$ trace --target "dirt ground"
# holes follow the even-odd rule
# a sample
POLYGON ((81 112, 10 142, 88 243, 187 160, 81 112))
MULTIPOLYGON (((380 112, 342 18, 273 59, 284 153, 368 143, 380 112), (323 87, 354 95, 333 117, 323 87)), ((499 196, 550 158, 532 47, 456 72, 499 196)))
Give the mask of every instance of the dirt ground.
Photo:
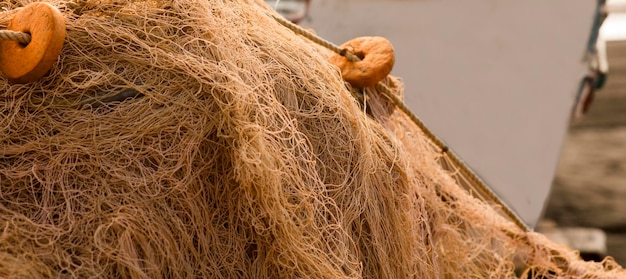
POLYGON ((600 228, 607 233, 608 254, 616 259, 622 266, 626 266, 626 42, 613 42, 608 45, 609 64, 611 68, 606 86, 597 95, 589 113, 584 119, 572 123, 563 148, 552 190, 545 213, 545 218, 555 220, 559 226, 579 226, 600 228))

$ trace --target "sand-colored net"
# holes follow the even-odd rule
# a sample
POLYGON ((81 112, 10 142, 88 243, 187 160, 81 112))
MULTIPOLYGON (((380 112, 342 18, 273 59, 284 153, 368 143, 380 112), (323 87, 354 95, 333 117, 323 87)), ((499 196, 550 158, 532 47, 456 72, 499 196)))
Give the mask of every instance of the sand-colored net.
MULTIPOLYGON (((0 89, 0 276, 17 278, 60 277, 89 278, 518 278, 617 278, 626 274, 610 258, 599 264, 583 262, 576 253, 546 240, 542 235, 524 232, 499 215, 491 206, 470 196, 437 163, 439 154, 404 113, 394 110, 371 87, 360 103, 342 81, 338 70, 327 61, 329 53, 278 24, 261 1, 182 0, 178 1, 97 1, 79 2, 53 1, 67 19, 67 38, 59 60, 48 75, 35 83, 14 84, 1 77, 0 89)), ((30 2, 17 0, 1 2, 0 24, 5 27, 17 9, 30 2)), ((384 82, 401 94, 401 82, 391 77, 384 82)))

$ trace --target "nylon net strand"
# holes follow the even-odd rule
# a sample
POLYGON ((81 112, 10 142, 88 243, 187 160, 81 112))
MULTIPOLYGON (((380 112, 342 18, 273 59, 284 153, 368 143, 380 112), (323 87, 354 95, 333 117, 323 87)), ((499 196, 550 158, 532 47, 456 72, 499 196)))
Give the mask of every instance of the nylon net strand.
MULTIPOLYGON (((468 195, 438 163, 439 152, 407 117, 393 109, 374 88, 364 88, 363 103, 357 102, 335 68, 328 61, 328 52, 285 29, 270 16, 262 1, 184 1, 52 1, 65 15, 68 34, 59 60, 47 76, 31 84, 13 84, 0 78, 0 277, 32 278, 516 278, 526 272, 537 278, 618 278, 625 273, 610 257, 602 263, 581 262, 576 252, 550 242, 538 234, 524 232, 498 214, 489 205, 468 195)), ((0 25, 6 26, 16 10, 31 1, 0 2, 0 25)), ((401 96, 402 83, 391 76, 383 82, 401 96)))

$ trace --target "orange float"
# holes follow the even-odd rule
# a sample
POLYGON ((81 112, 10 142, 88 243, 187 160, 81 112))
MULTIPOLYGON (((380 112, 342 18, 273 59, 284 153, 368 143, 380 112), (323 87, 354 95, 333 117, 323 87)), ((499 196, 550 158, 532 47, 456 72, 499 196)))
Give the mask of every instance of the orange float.
POLYGON ((382 37, 360 37, 351 40, 343 44, 341 48, 354 54, 362 60, 360 61, 351 61, 342 55, 336 54, 331 57, 330 62, 339 67, 341 71, 342 77, 352 85, 361 88, 368 87, 376 84, 385 78, 391 71, 395 62, 395 57, 393 48, 390 42, 386 39, 382 37))
POLYGON ((60 53, 66 36, 65 23, 65 19, 58 9, 48 3, 38 2, 28 5, 16 13, 14 17, 8 25, 7 30, 29 33, 31 36, 31 42, 26 45, 13 41, 4 41, 0 42, 0 70, 12 81, 18 83, 26 83, 36 81, 45 75, 52 67, 60 53))

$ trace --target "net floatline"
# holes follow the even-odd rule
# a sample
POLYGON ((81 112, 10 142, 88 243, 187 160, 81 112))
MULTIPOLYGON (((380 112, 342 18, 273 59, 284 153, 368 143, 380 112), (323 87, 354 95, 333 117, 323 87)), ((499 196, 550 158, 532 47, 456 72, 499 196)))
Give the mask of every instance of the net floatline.
MULTIPOLYGON (((436 162, 438 155, 416 126, 397 111, 389 117, 389 109, 373 89, 366 89, 366 108, 361 107, 347 90, 336 69, 328 63, 326 53, 275 22, 253 1, 103 2, 54 2, 66 15, 68 32, 63 52, 51 73, 38 82, 19 86, 0 79, 0 218, 0 276, 48 277, 153 278, 406 278, 410 277, 511 278, 514 274, 514 254, 541 272, 555 271, 574 277, 582 270, 599 278, 618 277, 622 269, 607 260, 606 266, 582 262, 563 247, 555 247, 541 236, 520 231, 485 204, 468 196, 436 162), (136 92, 135 97, 107 103, 122 92, 136 92), (570 269, 560 272, 559 262, 570 269), (105 100, 94 106, 93 99, 105 100)), ((0 4, 10 11, 22 6, 28 1, 0 4)), ((402 88, 397 80, 390 78, 386 81, 391 88, 402 88)), ((0 15, 1 26, 10 20, 11 12, 0 15)))

